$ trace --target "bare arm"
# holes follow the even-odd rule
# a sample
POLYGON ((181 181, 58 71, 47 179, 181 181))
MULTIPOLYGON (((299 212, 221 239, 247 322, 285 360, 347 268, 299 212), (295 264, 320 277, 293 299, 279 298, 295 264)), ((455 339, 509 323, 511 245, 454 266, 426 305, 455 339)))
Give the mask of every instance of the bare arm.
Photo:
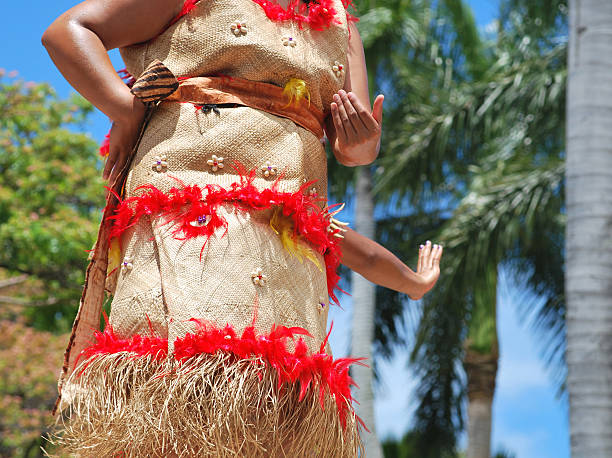
POLYGON ((429 241, 420 248, 416 273, 412 270, 388 250, 372 240, 359 234, 349 228, 341 240, 342 258, 342 263, 363 276, 370 281, 377 284, 406 294, 413 299, 419 299, 434 286, 440 274, 440 261, 442 254, 442 245, 432 245, 429 241))
POLYGON ((358 31, 354 23, 349 23, 350 35, 344 88, 334 95, 334 100, 331 104, 331 116, 326 119, 326 134, 329 140, 335 157, 341 164, 349 166, 365 165, 374 161, 378 154, 380 146, 382 115, 382 107, 384 96, 378 95, 371 111, 368 87, 367 73, 363 45, 358 31))
POLYGON ((111 173, 110 166, 114 166, 113 172, 110 176, 111 183, 125 161, 136 139, 145 111, 144 105, 130 93, 129 89, 115 72, 107 52, 111 49, 149 40, 161 32, 179 12, 182 6, 182 0, 86 0, 64 13, 51 24, 42 36, 42 42, 55 64, 66 79, 78 92, 113 120, 110 143, 110 152, 104 172, 104 179, 111 173))

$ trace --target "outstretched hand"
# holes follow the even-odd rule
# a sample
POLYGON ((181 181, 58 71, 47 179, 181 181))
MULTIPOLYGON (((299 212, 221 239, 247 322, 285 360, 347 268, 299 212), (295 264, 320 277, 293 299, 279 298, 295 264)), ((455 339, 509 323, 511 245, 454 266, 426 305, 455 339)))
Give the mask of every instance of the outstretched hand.
POLYGON ((425 245, 420 246, 416 273, 419 280, 418 285, 414 294, 408 295, 411 299, 416 300, 420 299, 423 295, 433 288, 440 275, 440 262, 442 255, 443 249, 442 245, 434 244, 433 247, 431 242, 427 241, 425 245))
POLYGON ((363 105, 354 93, 341 90, 332 97, 331 113, 336 135, 337 148, 346 156, 357 156, 362 152, 377 151, 382 131, 383 95, 378 95, 375 100, 371 112, 368 106, 363 105))

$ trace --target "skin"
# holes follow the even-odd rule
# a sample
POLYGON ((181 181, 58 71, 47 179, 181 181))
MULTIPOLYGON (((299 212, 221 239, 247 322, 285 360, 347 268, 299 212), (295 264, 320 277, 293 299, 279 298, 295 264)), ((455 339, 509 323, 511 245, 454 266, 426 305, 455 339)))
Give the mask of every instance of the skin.
MULTIPOLYGON (((145 106, 130 91, 117 74, 107 53, 111 49, 147 41, 160 34, 180 11, 184 0, 86 0, 67 11, 55 20, 43 34, 42 42, 56 66, 72 86, 113 121, 110 136, 110 150, 102 176, 112 184, 129 157, 135 143, 145 115, 145 106)), ((357 29, 351 22, 344 88, 334 95, 330 108, 331 116, 326 120, 325 131, 337 161, 348 166, 366 165, 375 160, 379 152, 381 135, 383 95, 377 95, 371 110, 363 45, 357 29)), ((408 294, 412 299, 418 299, 433 287, 439 276, 439 264, 443 247, 428 242, 420 249, 417 271, 413 271, 382 246, 349 229, 342 240, 343 264, 377 284, 408 294)), ((286 7, 289 0, 279 0, 280 5, 286 7)))

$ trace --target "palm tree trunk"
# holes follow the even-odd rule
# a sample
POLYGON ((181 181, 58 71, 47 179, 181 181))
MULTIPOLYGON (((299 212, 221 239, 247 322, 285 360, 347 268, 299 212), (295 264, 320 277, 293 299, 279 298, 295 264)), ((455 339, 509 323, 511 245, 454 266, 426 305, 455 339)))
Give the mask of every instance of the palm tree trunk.
MULTIPOLYGON (((383 458, 382 449, 375 430, 372 358, 372 345, 374 334, 375 297, 375 286, 356 272, 352 272, 353 329, 352 334, 352 353, 360 357, 367 357, 369 367, 353 366, 352 374, 359 388, 355 393, 357 414, 361 417, 370 431, 363 434, 362 438, 365 446, 365 453, 367 458, 383 458)), ((375 239, 374 205, 371 190, 371 180, 369 167, 360 167, 357 171, 356 189, 355 230, 368 238, 375 239)))
POLYGON ((567 342, 568 387, 570 408, 570 437, 572 458, 612 457, 612 172, 612 2, 608 0, 570 0, 570 38, 568 72, 566 199, 567 208, 566 257, 567 342))
POLYGON ((495 390, 498 365, 498 350, 496 343, 490 353, 483 354, 466 347, 463 365, 467 376, 468 386, 468 445, 466 458, 490 458, 491 442, 492 407, 495 390))

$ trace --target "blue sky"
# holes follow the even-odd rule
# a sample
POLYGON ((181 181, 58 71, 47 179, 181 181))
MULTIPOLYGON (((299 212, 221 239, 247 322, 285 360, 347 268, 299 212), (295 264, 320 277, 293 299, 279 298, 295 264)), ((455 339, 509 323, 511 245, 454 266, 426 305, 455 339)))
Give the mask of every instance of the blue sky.
MULTIPOLYGON (((569 439, 566 401, 555 398, 555 388, 540 359, 537 338, 518 323, 515 312, 521 286, 513 284, 506 278, 501 279, 506 284, 498 298, 501 357, 493 415, 493 450, 505 449, 514 452, 518 458, 569 458, 569 439)), ((35 0, 27 3, 7 2, 3 5, 4 25, 0 30, 0 67, 8 71, 16 70, 25 81, 48 81, 63 98, 72 91, 54 66, 40 43, 41 34, 54 18, 78 2, 67 0, 42 1, 35 0)), ((409 426, 414 405, 412 398, 413 378, 406 368, 407 354, 399 352, 392 361, 381 364, 382 383, 377 387, 376 426, 381 437, 399 437, 409 426)), ((348 348, 351 306, 350 299, 342 301, 344 311, 333 307, 329 317, 335 323, 332 344, 335 356, 345 355, 348 348)), ((497 15, 498 0, 467 0, 474 10, 478 24, 484 30, 497 15)), ((87 130, 96 139, 101 141, 109 126, 109 121, 100 112, 91 117, 87 130)), ((117 69, 123 67, 117 53, 113 51, 112 60, 117 69)), ((351 210, 343 212, 349 215, 351 210)))

